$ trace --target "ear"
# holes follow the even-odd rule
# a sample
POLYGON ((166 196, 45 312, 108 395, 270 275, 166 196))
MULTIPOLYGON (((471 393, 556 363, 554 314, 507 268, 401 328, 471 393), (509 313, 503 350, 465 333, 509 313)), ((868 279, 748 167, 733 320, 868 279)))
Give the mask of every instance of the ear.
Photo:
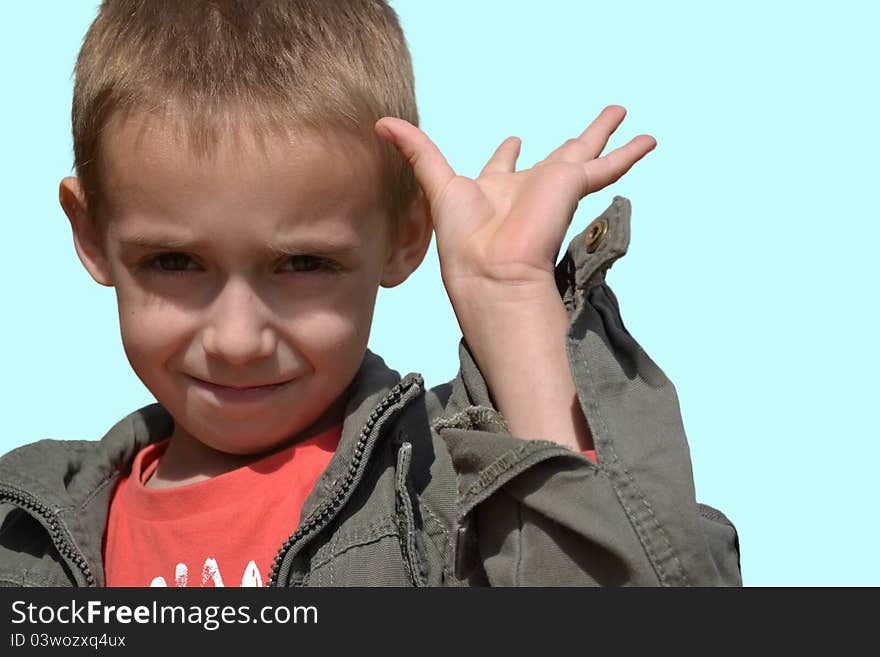
POLYGON ((66 177, 61 181, 59 189, 59 201, 71 224, 75 248, 81 262, 95 281, 102 285, 109 286, 113 285, 109 264, 94 218, 89 213, 84 191, 79 179, 75 177, 66 177))
POLYGON ((420 188, 418 193, 405 212, 399 240, 397 246, 390 253, 386 262, 381 281, 381 286, 389 288, 394 287, 406 280, 409 276, 422 262, 430 244, 433 233, 433 229, 428 202, 420 188))

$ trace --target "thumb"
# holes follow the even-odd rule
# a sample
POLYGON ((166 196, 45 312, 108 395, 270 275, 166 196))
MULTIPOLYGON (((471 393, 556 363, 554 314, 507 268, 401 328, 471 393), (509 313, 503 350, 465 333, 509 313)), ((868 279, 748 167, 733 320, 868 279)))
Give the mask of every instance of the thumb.
POLYGON ((412 168, 415 176, 429 202, 433 206, 436 200, 456 174, 438 148, 423 131, 405 120, 394 117, 383 117, 376 122, 374 129, 381 137, 393 145, 407 161, 412 168))

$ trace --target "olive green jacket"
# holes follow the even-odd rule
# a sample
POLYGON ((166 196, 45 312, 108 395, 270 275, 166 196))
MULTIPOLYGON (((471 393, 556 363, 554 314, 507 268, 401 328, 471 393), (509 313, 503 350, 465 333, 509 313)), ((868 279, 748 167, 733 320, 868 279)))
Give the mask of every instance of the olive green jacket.
MULTIPOLYGON (((603 279, 607 269, 627 251, 630 234, 630 202, 617 195, 610 207, 573 241, 556 269, 557 284, 571 319, 566 349, 582 407, 593 436, 599 463, 552 442, 511 437, 464 340, 459 344, 460 370, 455 380, 426 391, 420 374, 401 376, 368 350, 352 386, 339 447, 303 506, 300 523, 280 549, 266 583, 277 586, 642 585, 741 585, 738 536, 734 527, 720 512, 696 502, 688 447, 674 387, 623 326, 616 298, 603 279)), ((0 584, 16 586, 101 586, 104 582, 102 546, 112 488, 143 446, 170 435, 174 421, 163 407, 155 403, 126 416, 99 441, 41 441, 15 449, 0 459, 0 584)))

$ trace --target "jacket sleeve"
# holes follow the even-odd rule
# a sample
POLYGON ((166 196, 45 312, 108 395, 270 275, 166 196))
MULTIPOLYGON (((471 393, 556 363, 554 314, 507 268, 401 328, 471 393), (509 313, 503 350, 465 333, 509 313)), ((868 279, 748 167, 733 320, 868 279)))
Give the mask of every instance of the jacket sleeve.
POLYGON ((459 522, 455 559, 457 575, 472 583, 513 586, 546 585, 741 585, 738 536, 732 523, 719 511, 697 503, 688 448, 675 387, 623 326, 617 299, 603 278, 608 268, 627 251, 630 232, 630 202, 617 195, 610 207, 573 240, 556 271, 558 288, 571 318, 566 347, 580 402, 592 433, 599 464, 548 440, 522 440, 509 434, 464 339, 460 345, 461 367, 457 378, 443 392, 444 412, 433 424, 449 450, 459 480, 459 522))

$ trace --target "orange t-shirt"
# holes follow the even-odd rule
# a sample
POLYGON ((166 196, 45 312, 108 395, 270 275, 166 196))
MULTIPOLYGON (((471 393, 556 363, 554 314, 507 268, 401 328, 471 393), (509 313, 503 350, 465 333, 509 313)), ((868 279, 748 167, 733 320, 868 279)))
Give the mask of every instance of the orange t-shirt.
POLYGON ((155 470, 169 440, 149 445, 136 455, 131 474, 120 482, 111 500, 104 552, 106 586, 156 586, 236 586, 259 587, 265 582, 276 554, 298 525, 302 506, 335 452, 341 435, 341 424, 330 430, 265 457, 259 461, 201 482, 168 489, 150 489, 143 486, 155 470))
MULTIPOLYGON (((168 489, 148 489, 144 485, 154 471, 168 444, 168 439, 147 446, 136 455, 130 475, 121 480, 111 500, 104 552, 106 586, 155 586, 228 586, 261 587, 278 551, 298 525, 302 505, 334 454, 341 435, 341 425, 248 465, 201 482, 168 489)), ((580 452, 596 463, 595 450, 580 452)))

